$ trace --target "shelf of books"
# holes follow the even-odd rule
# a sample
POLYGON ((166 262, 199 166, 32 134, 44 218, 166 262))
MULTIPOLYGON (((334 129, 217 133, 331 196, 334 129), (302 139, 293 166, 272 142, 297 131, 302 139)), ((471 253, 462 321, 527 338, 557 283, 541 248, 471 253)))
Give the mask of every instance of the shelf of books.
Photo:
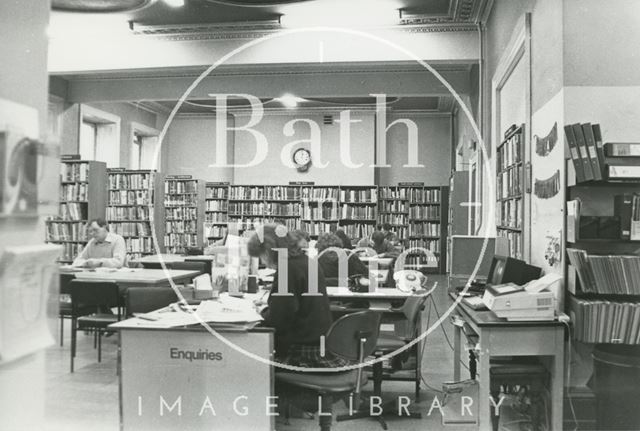
POLYGON ((107 186, 106 164, 102 162, 79 160, 79 156, 63 156, 61 167, 60 204, 58 216, 49 218, 46 222, 46 242, 63 245, 63 253, 59 259, 60 263, 71 263, 87 243, 87 222, 93 218, 105 218, 105 210, 107 186))
POLYGON ((293 230, 300 229, 301 225, 300 217, 301 217, 301 186, 265 186, 264 191, 264 214, 265 220, 281 224, 286 226, 288 230, 293 230))
POLYGON ((164 175, 153 170, 127 170, 123 168, 108 169, 108 189, 106 217, 111 232, 118 233, 124 237, 127 251, 127 260, 139 259, 144 256, 156 253, 152 232, 155 234, 160 252, 164 251, 164 209, 160 202, 164 202, 164 175))
MULTIPOLYGON (((596 152, 584 151, 592 156, 590 162, 592 179, 584 176, 588 166, 579 162, 569 141, 570 158, 567 162, 567 217, 566 238, 568 262, 567 268, 568 310, 575 325, 574 336, 577 341, 589 343, 640 344, 640 257, 637 253, 640 246, 640 172, 624 178, 611 178, 609 167, 614 166, 640 167, 640 144, 595 144, 596 152), (601 157, 598 164, 594 162, 600 153, 601 157), (618 152, 620 145, 624 145, 623 151, 618 152)), ((588 124, 567 126, 564 133, 574 133, 574 140, 580 129, 588 136, 588 130, 597 126, 588 124)), ((596 136, 602 140, 597 130, 596 136)))
POLYGON ((185 253, 187 248, 194 247, 202 247, 204 234, 203 230, 204 224, 205 200, 205 184, 203 180, 194 179, 189 175, 167 175, 164 184, 164 207, 165 231, 164 240, 165 252, 176 254, 185 253))
POLYGON ((448 198, 447 202, 448 204, 447 231, 446 235, 447 239, 446 266, 446 272, 450 272, 449 265, 451 261, 451 238, 455 235, 470 235, 470 209, 473 208, 467 204, 470 200, 469 187, 469 171, 453 171, 449 180, 448 198))
POLYGON ((217 241, 223 240, 227 232, 228 214, 229 182, 207 182, 205 188, 205 204, 204 229, 204 237, 205 245, 211 245, 217 241))
POLYGON ((370 234, 375 228, 377 222, 378 188, 369 186, 339 186, 339 223, 340 227, 352 241, 352 242, 370 234))
POLYGON ((496 226, 498 235, 505 237, 509 240, 510 256, 519 259, 523 259, 523 198, 524 164, 523 160, 524 142, 524 124, 519 127, 510 129, 505 135, 505 139, 497 146, 496 161, 497 174, 496 189, 496 226))
MULTIPOLYGON (((301 199, 301 224, 300 228, 309 233, 311 237, 316 237, 322 233, 337 231, 340 218, 340 196, 339 187, 335 186, 303 186, 300 193, 301 199)), ((350 228, 355 232, 356 228, 350 228)))

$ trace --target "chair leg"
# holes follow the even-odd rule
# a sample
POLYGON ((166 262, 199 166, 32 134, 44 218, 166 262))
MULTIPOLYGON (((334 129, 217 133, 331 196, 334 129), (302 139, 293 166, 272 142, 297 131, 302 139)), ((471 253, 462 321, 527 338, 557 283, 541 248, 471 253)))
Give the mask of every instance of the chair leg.
POLYGON ((322 409, 318 413, 320 429, 322 431, 330 431, 332 422, 332 397, 325 394, 320 395, 322 409))
POLYGON ((64 317, 62 316, 60 316, 60 346, 63 347, 64 333, 64 317))
POLYGON ((373 366, 373 384, 374 382, 373 394, 376 396, 380 396, 382 391, 381 392, 381 388, 383 377, 383 365, 382 361, 377 361, 373 366))
POLYGON ((101 341, 102 337, 102 333, 101 329, 97 329, 96 332, 97 336, 98 352, 98 362, 101 362, 101 347, 102 343, 101 341))
POLYGON ((76 335, 77 337, 76 330, 77 332, 76 323, 76 318, 72 316, 71 323, 71 344, 70 353, 71 351, 70 358, 70 372, 73 373, 74 371, 74 359, 76 351, 76 335))
POLYGON ((98 334, 96 330, 96 329, 93 329, 94 341, 94 349, 98 348, 97 347, 97 340, 98 342, 97 335, 98 334))

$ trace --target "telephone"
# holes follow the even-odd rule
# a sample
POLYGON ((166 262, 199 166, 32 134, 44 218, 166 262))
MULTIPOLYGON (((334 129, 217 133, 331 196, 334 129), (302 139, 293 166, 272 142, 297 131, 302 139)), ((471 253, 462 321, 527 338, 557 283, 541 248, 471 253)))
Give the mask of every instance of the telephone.
POLYGON ((357 274, 349 277, 348 282, 349 286, 349 290, 353 292, 368 292, 370 283, 369 279, 360 274, 357 274))
POLYGON ((394 273, 393 278, 396 283, 396 287, 400 290, 404 292, 413 292, 422 289, 427 283, 427 277, 419 271, 413 270, 402 270, 394 273))

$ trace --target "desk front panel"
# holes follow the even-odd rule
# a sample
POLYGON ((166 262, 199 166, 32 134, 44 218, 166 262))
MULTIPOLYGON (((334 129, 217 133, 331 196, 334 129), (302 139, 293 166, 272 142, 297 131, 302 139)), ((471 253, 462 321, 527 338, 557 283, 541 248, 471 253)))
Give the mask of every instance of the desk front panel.
MULTIPOLYGON (((271 430, 274 425, 274 417, 267 415, 267 405, 272 402, 267 398, 273 395, 273 368, 237 351, 206 331, 157 330, 121 330, 121 351, 121 428, 125 430, 222 430, 237 431, 242 429, 271 430)), ((273 350, 273 334, 269 332, 229 332, 221 334, 229 341, 247 351, 264 358, 270 358, 273 350)))

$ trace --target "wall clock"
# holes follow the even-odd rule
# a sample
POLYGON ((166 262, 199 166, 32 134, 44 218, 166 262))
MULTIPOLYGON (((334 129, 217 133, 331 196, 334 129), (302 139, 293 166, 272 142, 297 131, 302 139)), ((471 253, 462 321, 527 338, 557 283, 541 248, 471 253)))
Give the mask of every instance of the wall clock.
POLYGON ((293 161, 296 167, 299 172, 304 172, 308 170, 311 164, 311 154, 309 150, 304 148, 301 148, 296 150, 293 154, 293 161))

